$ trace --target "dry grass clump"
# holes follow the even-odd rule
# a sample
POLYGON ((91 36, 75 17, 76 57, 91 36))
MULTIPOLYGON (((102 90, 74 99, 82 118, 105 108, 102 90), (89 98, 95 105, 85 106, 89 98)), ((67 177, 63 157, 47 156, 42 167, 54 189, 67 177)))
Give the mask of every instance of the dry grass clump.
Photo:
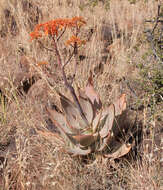
MULTIPOLYGON (((0 4, 0 54, 0 178, 0 189, 26 190, 31 189, 48 189, 74 189, 78 190, 83 189, 96 190, 103 189, 130 189, 142 189, 146 190, 151 189, 156 190, 161 188, 162 184, 161 166, 162 162, 161 154, 162 119, 161 120, 162 96, 158 83, 161 79, 154 73, 158 73, 158 62, 152 54, 151 48, 143 32, 145 27, 144 20, 152 19, 157 16, 157 7, 159 2, 155 1, 137 1, 134 5, 128 1, 110 0, 110 10, 105 10, 103 4, 99 2, 98 6, 91 8, 87 6, 81 10, 82 1, 52 1, 16 0, 8 1, 2 0, 0 4), (113 101, 122 93, 126 92, 128 101, 127 109, 122 118, 117 118, 119 124, 116 129, 119 133, 117 140, 125 138, 123 135, 124 131, 130 133, 135 142, 130 153, 123 157, 112 162, 104 159, 99 155, 93 154, 83 157, 73 157, 65 153, 60 143, 57 143, 52 136, 49 136, 49 130, 54 133, 56 129, 49 116, 45 107, 49 106, 57 110, 61 106, 55 90, 60 91, 64 94, 68 93, 64 86, 62 77, 60 74, 60 69, 56 63, 56 58, 53 51, 46 51, 41 44, 31 43, 29 38, 29 34, 37 23, 45 22, 57 18, 70 18, 75 16, 82 16, 86 19, 87 23, 86 27, 82 29, 82 39, 87 41, 86 45, 79 50, 79 61, 75 78, 75 85, 83 88, 86 84, 90 71, 93 71, 94 87, 100 95, 104 106, 108 105, 113 101), (38 131, 43 132, 47 134, 47 138, 45 139, 38 131), (120 126, 124 129, 119 132, 120 126)), ((71 79, 72 70, 75 70, 75 62, 73 59, 71 64, 69 64, 66 70, 67 76, 71 79)), ((69 52, 61 46, 60 46, 66 59, 69 52)), ((51 47, 47 39, 42 42, 47 47, 51 47)), ((70 37, 70 32, 64 38, 70 37)), ((152 23, 148 24, 153 27, 152 23)))
POLYGON ((160 165, 157 163, 160 161, 156 160, 155 162, 151 163, 150 164, 148 160, 143 160, 143 166, 140 164, 139 164, 135 167, 131 167, 130 170, 130 178, 128 180, 130 188, 131 189, 148 189, 146 190, 154 189, 158 189, 162 186, 161 181, 161 175, 162 175, 160 171, 161 171, 160 165))

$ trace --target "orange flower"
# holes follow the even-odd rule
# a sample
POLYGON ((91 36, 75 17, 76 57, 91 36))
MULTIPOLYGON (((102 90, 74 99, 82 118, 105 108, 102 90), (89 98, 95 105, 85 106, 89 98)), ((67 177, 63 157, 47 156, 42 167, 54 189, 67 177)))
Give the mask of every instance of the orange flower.
POLYGON ((43 62, 37 62, 37 66, 47 65, 49 63, 45 61, 41 61, 43 62))
POLYGON ((78 26, 82 26, 82 25, 86 24, 86 22, 83 17, 74 17, 73 19, 72 17, 72 22, 78 26))
POLYGON ((31 40, 36 39, 40 37, 42 37, 42 35, 37 31, 32 32, 30 34, 31 40))
POLYGON ((78 28, 85 24, 86 24, 86 23, 82 17, 74 17, 70 19, 69 18, 63 19, 62 18, 53 20, 50 21, 45 23, 36 25, 36 26, 33 32, 30 33, 31 39, 31 40, 36 39, 39 37, 42 37, 42 34, 39 32, 41 31, 46 35, 53 35, 57 36, 59 31, 60 31, 66 28, 66 27, 70 28, 74 28, 77 27, 75 28, 79 27, 78 28))
POLYGON ((76 36, 73 35, 73 37, 72 35, 70 39, 66 41, 66 45, 74 45, 74 43, 77 43, 79 45, 83 45, 87 42, 84 40, 82 40, 76 36))

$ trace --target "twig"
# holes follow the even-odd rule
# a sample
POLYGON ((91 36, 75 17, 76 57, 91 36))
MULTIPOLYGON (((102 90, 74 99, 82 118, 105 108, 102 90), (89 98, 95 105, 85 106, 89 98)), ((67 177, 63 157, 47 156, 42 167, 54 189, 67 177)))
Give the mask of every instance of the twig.
POLYGON ((74 50, 75 64, 75 69, 74 74, 72 80, 72 82, 75 77, 76 75, 76 70, 78 63, 78 46, 76 42, 74 45, 74 50))
POLYGON ((58 42, 61 37, 62 37, 66 30, 66 26, 63 31, 57 39, 58 42))
MULTIPOLYGON (((154 23, 157 21, 155 20, 145 20, 145 22, 149 22, 154 23)), ((157 20, 158 24, 159 22, 162 23, 163 23, 163 20, 157 20)))
POLYGON ((70 55, 68 59, 64 65, 64 67, 70 62, 74 54, 74 50, 70 55))
POLYGON ((157 15, 156 22, 153 28, 152 33, 153 34, 158 24, 158 22, 160 15, 160 5, 158 5, 158 10, 157 15))
MULTIPOLYGON (((157 52, 155 45, 154 33, 156 28, 157 28, 159 22, 163 22, 163 21, 158 19, 160 19, 160 7, 162 6, 158 5, 158 8, 156 20, 153 21, 149 20, 145 21, 148 22, 153 22, 153 23, 155 22, 154 26, 152 30, 147 31, 147 38, 148 40, 151 44, 151 48, 153 52, 154 57, 161 63, 163 63, 157 52)), ((161 35, 162 37, 162 32, 161 35)))

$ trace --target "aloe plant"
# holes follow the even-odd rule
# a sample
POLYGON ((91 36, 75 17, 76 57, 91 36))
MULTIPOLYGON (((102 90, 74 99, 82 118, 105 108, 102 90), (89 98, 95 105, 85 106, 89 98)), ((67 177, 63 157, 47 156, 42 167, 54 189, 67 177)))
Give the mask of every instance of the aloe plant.
MULTIPOLYGON (((73 99, 73 102, 67 97, 60 93, 59 94, 62 110, 58 112, 49 108, 47 110, 54 124, 58 129, 58 133, 46 132, 37 131, 38 133, 47 137, 52 136, 56 139, 63 143, 65 151, 74 155, 85 155, 89 154, 93 152, 102 152, 107 157, 112 158, 116 158, 121 156, 125 154, 130 150, 131 146, 130 144, 122 143, 118 143, 112 139, 114 139, 113 127, 114 121, 116 116, 120 115, 126 108, 126 95, 124 94, 107 108, 103 108, 99 96, 96 92, 93 86, 92 73, 89 78, 87 85, 84 90, 78 89, 78 97, 72 85, 76 70, 76 68, 71 82, 68 81, 65 70, 66 65, 71 62, 72 57, 74 57, 76 67, 78 64, 78 48, 82 45, 84 45, 86 41, 79 38, 80 28, 87 23, 82 17, 75 17, 70 19, 57 19, 41 24, 36 25, 34 31, 30 33, 31 40, 38 40, 39 38, 48 37, 52 39, 53 45, 53 50, 55 51, 55 55, 57 59, 57 64, 59 65, 65 86, 69 91, 73 99), (66 30, 71 29, 71 33, 73 30, 73 34, 71 37, 66 43, 68 45, 72 48, 72 51, 68 57, 67 61, 63 61, 58 42, 62 37, 66 30), (112 150, 106 155, 104 150, 108 148, 112 150), (111 148, 111 144, 118 144, 118 146, 111 148)), ((50 49, 43 46, 43 47, 49 50, 50 49)))
POLYGON ((57 127, 59 132, 59 137, 57 133, 55 136, 58 140, 62 140, 64 143, 64 147, 65 151, 71 154, 76 155, 85 155, 89 154, 93 152, 102 152, 106 157, 111 158, 117 158, 122 156, 129 152, 131 145, 125 143, 119 144, 118 148, 116 147, 107 155, 104 150, 110 147, 110 143, 114 138, 113 127, 114 121, 116 116, 120 115, 126 108, 126 95, 122 94, 117 100, 108 107, 103 108, 99 96, 96 92, 93 86, 92 76, 90 76, 86 88, 83 90, 79 89, 78 96, 78 101, 84 114, 85 119, 83 119, 79 110, 75 102, 73 102, 62 94, 59 93, 60 100, 62 108, 62 112, 58 112, 49 108, 47 110, 49 114, 51 119, 56 127, 57 127))

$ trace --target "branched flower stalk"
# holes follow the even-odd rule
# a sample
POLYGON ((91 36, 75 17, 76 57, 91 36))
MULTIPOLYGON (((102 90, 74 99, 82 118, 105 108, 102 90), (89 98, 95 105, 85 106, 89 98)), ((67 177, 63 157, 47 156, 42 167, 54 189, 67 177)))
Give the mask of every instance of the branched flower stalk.
POLYGON ((86 24, 85 20, 81 17, 75 17, 71 19, 56 19, 43 24, 39 24, 35 27, 34 31, 30 33, 31 39, 32 40, 37 39, 43 37, 43 35, 47 35, 51 38, 53 39, 54 49, 57 57, 58 63, 58 64, 60 67, 62 74, 65 86, 68 88, 73 98, 73 99, 77 106, 84 121, 88 124, 88 122, 85 116, 81 106, 79 102, 73 87, 70 82, 68 82, 65 72, 64 68, 70 61, 74 55, 77 63, 78 47, 79 46, 85 44, 85 41, 80 39, 78 36, 81 27, 85 24, 86 24), (73 48, 74 49, 72 55, 70 55, 69 59, 64 63, 62 63, 61 55, 59 51, 57 42, 59 41, 65 32, 67 28, 72 29, 76 30, 74 31, 75 35, 72 35, 70 39, 66 42, 67 45, 71 45, 73 48))

